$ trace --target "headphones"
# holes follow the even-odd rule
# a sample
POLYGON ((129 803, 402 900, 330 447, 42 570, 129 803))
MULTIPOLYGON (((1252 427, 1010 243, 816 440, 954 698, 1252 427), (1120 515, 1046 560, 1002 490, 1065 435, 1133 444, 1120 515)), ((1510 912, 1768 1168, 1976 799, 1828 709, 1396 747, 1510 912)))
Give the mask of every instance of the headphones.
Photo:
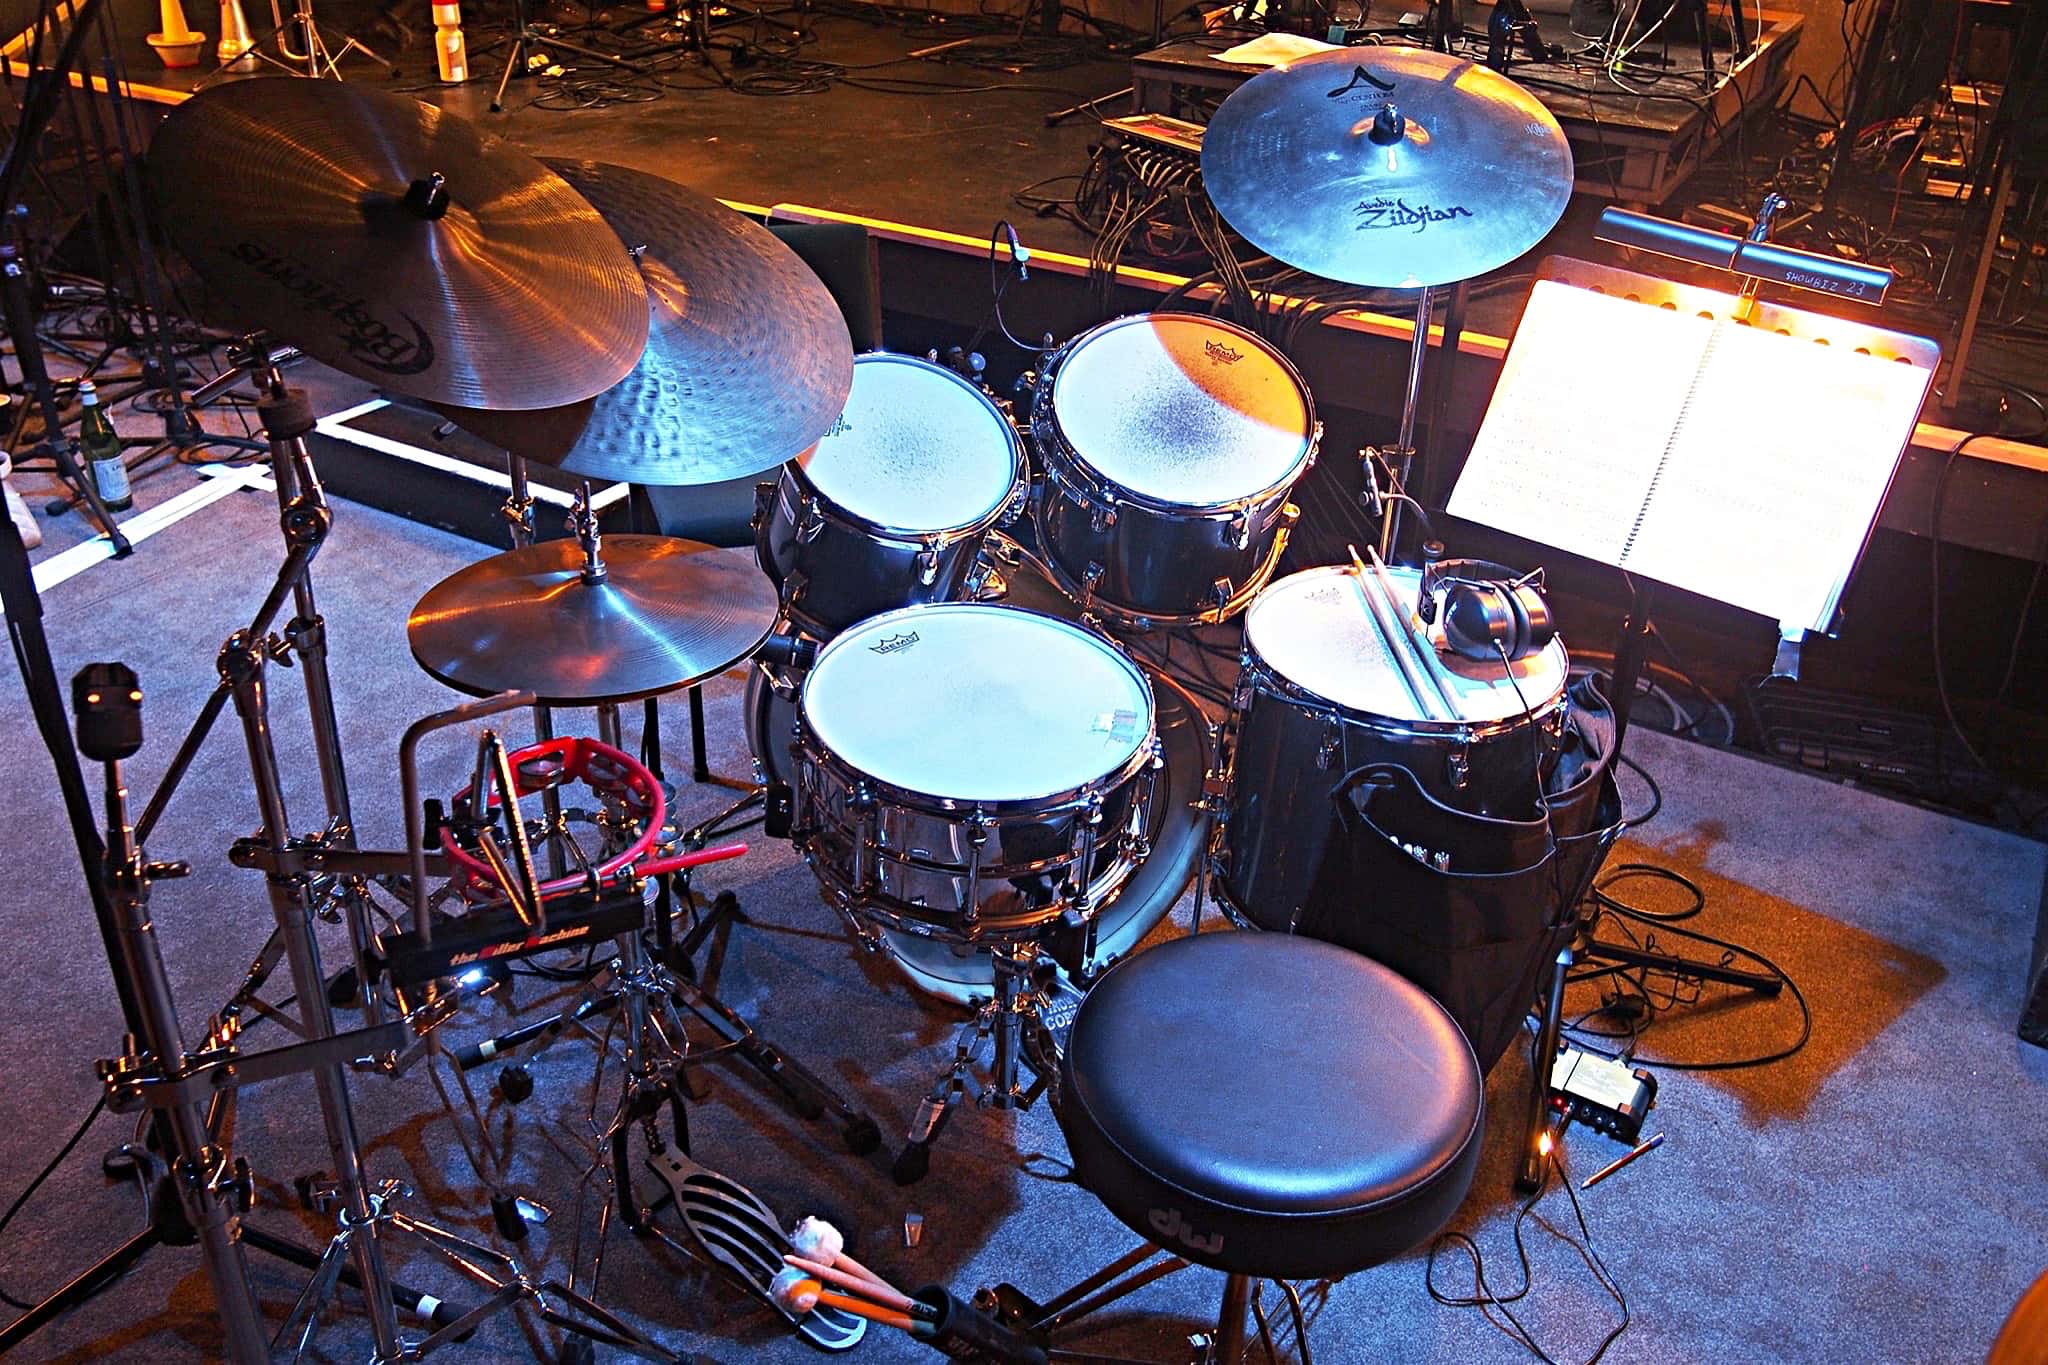
POLYGON ((1543 569, 1519 575, 1495 562, 1467 559, 1432 560, 1424 567, 1417 610, 1424 623, 1434 625, 1441 612, 1445 645, 1456 656, 1480 662, 1500 662, 1503 652, 1511 663, 1546 648, 1557 634, 1552 612, 1542 593, 1543 569))

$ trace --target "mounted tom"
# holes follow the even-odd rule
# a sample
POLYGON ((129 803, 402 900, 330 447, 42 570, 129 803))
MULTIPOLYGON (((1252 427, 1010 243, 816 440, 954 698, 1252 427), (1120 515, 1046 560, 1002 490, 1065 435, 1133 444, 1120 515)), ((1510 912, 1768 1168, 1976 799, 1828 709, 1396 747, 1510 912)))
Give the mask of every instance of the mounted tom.
POLYGON ((1049 567, 1073 598, 1128 627, 1219 622, 1243 610, 1273 574, 1298 511, 1287 496, 1314 461, 1320 436, 1308 387, 1290 362, 1262 338, 1236 325, 1203 316, 1163 313, 1121 317, 1073 338, 1048 361, 1031 410, 1031 435, 1044 475, 1033 502, 1034 520, 1049 567))
POLYGON ((842 416, 814 447, 786 463, 756 509, 757 558, 781 591, 784 614, 797 630, 821 641, 864 619, 902 606, 960 598, 986 532, 1020 511, 1025 487, 1021 441, 1007 416, 980 390, 950 370, 914 357, 877 352, 855 357, 850 395, 842 416))

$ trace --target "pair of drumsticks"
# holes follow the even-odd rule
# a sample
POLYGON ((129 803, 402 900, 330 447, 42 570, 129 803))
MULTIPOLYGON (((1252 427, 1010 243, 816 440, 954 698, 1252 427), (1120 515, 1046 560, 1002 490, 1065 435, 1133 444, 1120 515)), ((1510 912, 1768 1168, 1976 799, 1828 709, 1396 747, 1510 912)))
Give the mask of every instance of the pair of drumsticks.
POLYGON ((844 1251, 844 1237, 830 1222, 807 1216, 790 1233, 795 1252, 783 1255, 786 1266, 771 1283, 771 1296, 777 1305, 800 1317, 821 1304, 920 1336, 932 1336, 933 1308, 912 1298, 844 1251))

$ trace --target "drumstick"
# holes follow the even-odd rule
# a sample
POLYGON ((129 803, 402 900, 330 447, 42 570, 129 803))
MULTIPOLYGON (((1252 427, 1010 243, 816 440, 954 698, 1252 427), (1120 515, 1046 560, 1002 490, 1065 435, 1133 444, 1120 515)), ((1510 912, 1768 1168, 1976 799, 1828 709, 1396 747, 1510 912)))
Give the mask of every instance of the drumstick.
POLYGON ((844 1288, 869 1294, 885 1307, 905 1312, 914 1311, 916 1301, 890 1287, 834 1266, 793 1254, 785 1254, 783 1258, 787 1264, 798 1268, 821 1280, 840 1285, 844 1288))
MULTIPOLYGON (((1422 669, 1429 679, 1448 716, 1455 719, 1459 714, 1456 702, 1444 686, 1442 677, 1434 662, 1434 649, 1423 649, 1422 669)), ((1388 599, 1398 609, 1401 600, 1384 561, 1376 548, 1369 544, 1365 550, 1370 557, 1376 577, 1388 599)), ((1411 632, 1406 638, 1427 641, 1427 628, 1412 608, 1403 619, 1411 632)))
POLYGON ((908 1297, 882 1277, 844 1252, 844 1237, 832 1224, 813 1215, 800 1221, 791 1231, 790 1238, 794 1251, 811 1259, 832 1265, 899 1296, 908 1297))
POLYGON ((1385 609, 1376 595, 1368 588, 1368 571, 1354 546, 1347 546, 1355 571, 1359 592, 1415 702, 1424 720, 1439 720, 1447 717, 1435 715, 1430 704, 1429 691, 1416 674, 1416 665, 1404 646, 1402 629, 1398 616, 1391 622, 1386 619, 1385 609))
POLYGON ((886 1309, 868 1300, 825 1290, 818 1280, 803 1277, 800 1271, 786 1271, 777 1276, 771 1287, 770 1296, 778 1306, 795 1315, 807 1314, 820 1305, 830 1307, 909 1332, 916 1326, 910 1315, 886 1309))

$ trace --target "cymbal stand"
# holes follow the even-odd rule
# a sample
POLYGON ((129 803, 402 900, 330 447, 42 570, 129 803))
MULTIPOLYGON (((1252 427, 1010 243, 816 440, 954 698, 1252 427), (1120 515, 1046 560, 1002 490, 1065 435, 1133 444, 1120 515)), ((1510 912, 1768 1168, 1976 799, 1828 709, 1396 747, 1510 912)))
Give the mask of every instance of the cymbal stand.
MULTIPOLYGON (((313 412, 302 391, 285 386, 276 349, 259 333, 243 337, 230 354, 231 372, 249 377, 258 393, 257 413, 265 428, 287 556, 266 611, 250 629, 229 637, 218 662, 221 679, 195 719, 137 822, 137 841, 146 841, 235 691, 237 673, 258 672, 267 660, 297 665, 303 677, 309 722, 328 820, 322 833, 295 839, 281 825, 274 844, 242 839, 229 853, 237 865, 264 869, 288 848, 296 865, 310 854, 356 848, 355 828, 329 670, 325 627, 314 592, 311 565, 332 519, 302 438, 314 426, 313 412), (288 589, 294 613, 279 635, 267 634, 288 589)), ((361 876, 341 875, 308 880, 309 911, 324 919, 340 918, 348 927, 358 983, 364 982, 376 935, 366 884, 361 876)), ((233 1018, 247 1008, 274 1014, 257 995, 284 955, 286 935, 281 930, 271 936, 224 1012, 233 1018)), ((360 993, 367 1023, 379 1023, 389 1016, 377 995, 364 989, 360 993)))
POLYGON ((359 51, 392 73, 394 66, 351 35, 345 35, 340 51, 330 51, 314 17, 312 0, 294 0, 294 11, 289 20, 284 16, 277 0, 272 0, 273 35, 283 62, 275 61, 262 52, 260 43, 252 50, 262 59, 288 70, 294 65, 304 69, 297 73, 313 79, 332 78, 339 80, 338 62, 351 51, 359 51), (287 35, 295 28, 304 44, 304 51, 294 51, 287 35))
POLYGON ((1417 455, 1414 438, 1435 288, 1426 286, 1419 289, 1397 441, 1393 447, 1361 451, 1368 497, 1382 502, 1379 553, 1391 561, 1400 529, 1402 505, 1400 498, 1378 493, 1378 477, 1372 467, 1375 458, 1385 461, 1399 486, 1390 492, 1398 493, 1406 490, 1417 455))
POLYGON ((644 74, 645 68, 638 62, 555 37, 543 36, 529 21, 527 0, 513 0, 515 27, 509 40, 510 48, 507 61, 491 102, 490 112, 504 113, 503 96, 515 71, 528 69, 535 50, 544 48, 567 52, 635 74, 644 74))

